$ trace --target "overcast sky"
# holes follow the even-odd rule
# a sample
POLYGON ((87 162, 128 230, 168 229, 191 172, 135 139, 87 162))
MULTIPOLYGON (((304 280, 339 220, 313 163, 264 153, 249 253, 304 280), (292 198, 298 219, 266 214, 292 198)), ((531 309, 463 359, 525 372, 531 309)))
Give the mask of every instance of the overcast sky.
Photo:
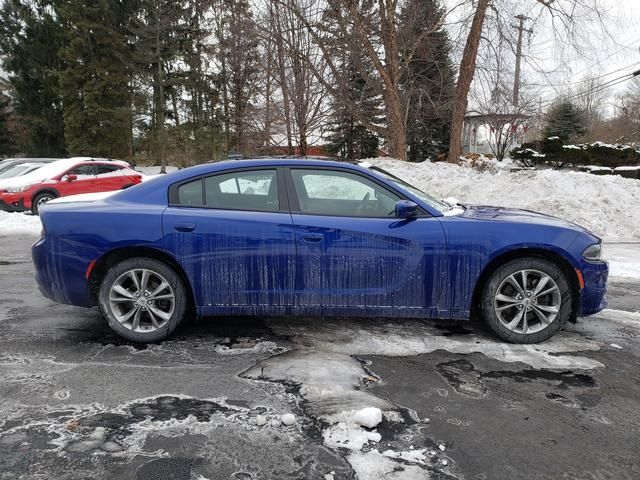
MULTIPOLYGON (((496 6, 507 20, 512 19, 511 23, 516 23, 512 16, 519 13, 532 17, 524 26, 533 30, 533 34, 524 36, 523 50, 522 81, 535 91, 542 102, 547 102, 570 89, 575 91, 588 72, 601 78, 604 83, 640 68, 640 0, 578 0, 589 7, 579 11, 572 42, 571 37, 558 19, 553 20, 535 0, 493 0, 496 6), (594 13, 594 7, 599 11, 600 18, 594 13)), ((507 47, 502 56, 503 77, 513 76, 514 53, 507 47)), ((465 34, 455 24, 449 26, 458 54, 461 53, 465 34)), ((613 110, 616 95, 627 87, 629 81, 607 89, 609 112, 613 110)), ((557 5, 569 5, 572 0, 555 0, 557 5)), ((458 4, 459 0, 446 0, 449 7, 458 4)), ((470 12, 457 11, 458 17, 462 18, 470 12)), ((485 54, 490 50, 484 42, 485 54)), ((485 31, 485 35, 491 36, 491 31, 485 31)), ((508 26, 512 30, 514 39, 516 30, 508 26)))

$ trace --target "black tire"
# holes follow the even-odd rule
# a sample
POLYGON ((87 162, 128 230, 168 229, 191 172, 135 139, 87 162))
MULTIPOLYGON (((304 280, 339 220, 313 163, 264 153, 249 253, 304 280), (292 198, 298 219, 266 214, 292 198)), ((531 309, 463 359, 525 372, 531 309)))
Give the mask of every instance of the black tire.
POLYGON ((32 211, 34 215, 38 215, 39 207, 43 204, 57 197, 54 193, 50 192, 42 192, 35 196, 32 202, 32 211))
MULTIPOLYGON (((162 262, 151 258, 141 257, 121 261, 110 268, 102 280, 98 295, 98 302, 100 310, 109 327, 120 336, 132 342, 143 343, 157 342, 167 338, 174 331, 184 318, 188 305, 188 294, 184 283, 180 275, 176 273, 174 269, 162 262), (151 272, 165 280, 171 288, 174 298, 173 309, 170 317, 163 325, 156 329, 147 331, 134 331, 131 326, 124 325, 117 320, 116 313, 111 306, 110 297, 111 290, 115 283, 125 275, 134 270, 145 270, 151 272)), ((150 319, 147 308, 143 307, 146 317, 150 319)))
MULTIPOLYGON (((565 273, 561 267, 545 259, 534 257, 526 257, 510 261, 502 265, 493 272, 484 286, 481 301, 482 316, 490 327, 499 337, 508 342, 520 344, 527 344, 538 343, 548 339, 564 326, 571 314, 573 297, 571 287, 565 273), (531 333, 522 333, 509 328, 499 317, 500 314, 504 318, 510 313, 515 317, 523 306, 507 307, 505 313, 497 313, 496 305, 502 307, 511 303, 497 303, 496 296, 499 288, 508 288, 510 278, 523 279, 521 271, 529 271, 527 282, 536 282, 536 275, 532 271, 540 272, 554 281, 557 288, 553 293, 555 302, 560 302, 555 317, 547 324, 543 323, 536 315, 535 307, 530 307, 528 302, 524 307, 523 315, 535 322, 539 330, 531 333), (533 310, 528 315, 527 307, 533 310)), ((535 292, 535 285, 531 285, 531 290, 535 292)), ((552 294, 546 297, 542 296, 542 302, 552 294)), ((547 312, 537 311, 543 314, 547 312)), ((553 283, 548 279, 549 284, 553 283)), ((520 325, 520 330, 524 329, 520 325)))

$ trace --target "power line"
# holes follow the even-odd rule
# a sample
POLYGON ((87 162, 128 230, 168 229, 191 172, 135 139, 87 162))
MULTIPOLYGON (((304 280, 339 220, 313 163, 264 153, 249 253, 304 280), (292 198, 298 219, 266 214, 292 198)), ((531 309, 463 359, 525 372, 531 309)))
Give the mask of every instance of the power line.
MULTIPOLYGON (((623 83, 628 80, 640 76, 640 69, 639 69, 632 72, 624 75, 613 79, 601 84, 596 85, 584 91, 571 95, 564 97, 565 100, 571 101, 589 94, 601 92, 619 84, 623 83)), ((546 107, 554 103, 553 101, 549 101, 542 105, 540 105, 546 107)))

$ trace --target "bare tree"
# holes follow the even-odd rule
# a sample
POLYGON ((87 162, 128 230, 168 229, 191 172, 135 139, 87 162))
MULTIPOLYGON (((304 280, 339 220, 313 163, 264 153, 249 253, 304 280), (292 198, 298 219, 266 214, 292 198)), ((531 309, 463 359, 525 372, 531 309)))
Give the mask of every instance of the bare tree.
MULTIPOLYGON (((550 21, 554 35, 561 37, 563 46, 580 54, 585 47, 592 44, 586 34, 588 30, 586 23, 593 21, 605 35, 609 34, 604 26, 604 6, 596 0, 514 0, 478 0, 473 8, 474 14, 467 38, 460 66, 454 99, 450 147, 448 157, 448 162, 457 163, 462 151, 462 129, 468 101, 469 92, 476 68, 476 61, 482 36, 482 31, 489 8, 496 19, 500 35, 506 34, 510 24, 507 19, 516 8, 527 13, 535 21, 546 16, 550 21)), ((474 4, 474 0, 468 2, 474 4)))
POLYGON ((310 136, 322 131, 330 105, 328 101, 328 91, 325 85, 328 77, 327 66, 322 53, 315 42, 315 38, 307 27, 305 20, 312 15, 316 3, 312 0, 292 0, 295 4, 295 8, 278 8, 280 4, 272 5, 270 11, 271 20, 270 26, 275 37, 277 74, 275 78, 281 93, 283 105, 282 111, 286 132, 288 154, 294 154, 294 138, 300 155, 307 155, 310 136))
POLYGON ((467 109, 469 92, 475 71, 479 45, 481 37, 482 29, 489 4, 489 0, 479 0, 475 12, 471 26, 465 45, 454 96, 451 129, 451 138, 449 151, 447 161, 451 163, 458 163, 462 152, 462 132, 465 114, 467 109))
POLYGON ((578 108, 582 111, 584 117, 587 123, 587 131, 590 135, 595 127, 603 118, 603 109, 607 96, 607 90, 601 78, 589 73, 579 84, 574 97, 574 102, 578 108))
POLYGON ((488 129, 486 140, 493 154, 498 161, 502 161, 508 152, 516 143, 520 143, 528 130, 533 111, 533 104, 526 92, 522 92, 517 106, 513 105, 511 87, 503 82, 496 85, 488 96, 485 90, 479 90, 474 99, 480 110, 486 119, 485 125, 488 129))
POLYGON ((402 159, 406 159, 406 100, 401 87, 403 71, 412 60, 418 45, 425 41, 428 35, 442 26, 446 12, 433 22, 432 28, 426 29, 407 50, 403 50, 399 32, 399 0, 356 1, 348 0, 329 0, 325 3, 306 0, 276 0, 280 6, 291 12, 306 29, 316 45, 326 65, 326 70, 320 70, 310 62, 306 62, 318 79, 333 96, 348 105, 363 125, 384 138, 390 155, 402 159), (382 124, 372 121, 367 112, 360 109, 357 101, 350 97, 348 72, 340 68, 343 50, 353 53, 355 58, 365 58, 367 62, 362 62, 360 74, 383 100, 386 122, 382 124), (368 64, 373 66, 373 73, 367 69, 368 64))

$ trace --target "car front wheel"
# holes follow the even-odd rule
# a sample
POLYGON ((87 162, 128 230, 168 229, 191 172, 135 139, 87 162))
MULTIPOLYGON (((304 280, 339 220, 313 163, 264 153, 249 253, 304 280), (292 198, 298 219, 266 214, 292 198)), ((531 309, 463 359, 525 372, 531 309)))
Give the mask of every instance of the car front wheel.
POLYGON ((528 344, 541 342, 549 338, 564 325, 571 315, 572 303, 572 292, 565 273, 558 265, 544 259, 531 257, 509 261, 493 272, 485 286, 482 299, 482 313, 485 320, 496 334, 508 342, 528 344))
POLYGON ((44 192, 39 194, 33 199, 32 204, 32 211, 34 215, 38 215, 40 207, 56 197, 53 193, 44 192))
POLYGON ((102 282, 99 291, 99 306, 102 314, 110 327, 121 336, 130 341, 144 343, 160 341, 168 337, 183 319, 187 306, 187 293, 183 281, 173 269, 158 260, 147 258, 135 258, 121 261, 109 269, 102 282))

